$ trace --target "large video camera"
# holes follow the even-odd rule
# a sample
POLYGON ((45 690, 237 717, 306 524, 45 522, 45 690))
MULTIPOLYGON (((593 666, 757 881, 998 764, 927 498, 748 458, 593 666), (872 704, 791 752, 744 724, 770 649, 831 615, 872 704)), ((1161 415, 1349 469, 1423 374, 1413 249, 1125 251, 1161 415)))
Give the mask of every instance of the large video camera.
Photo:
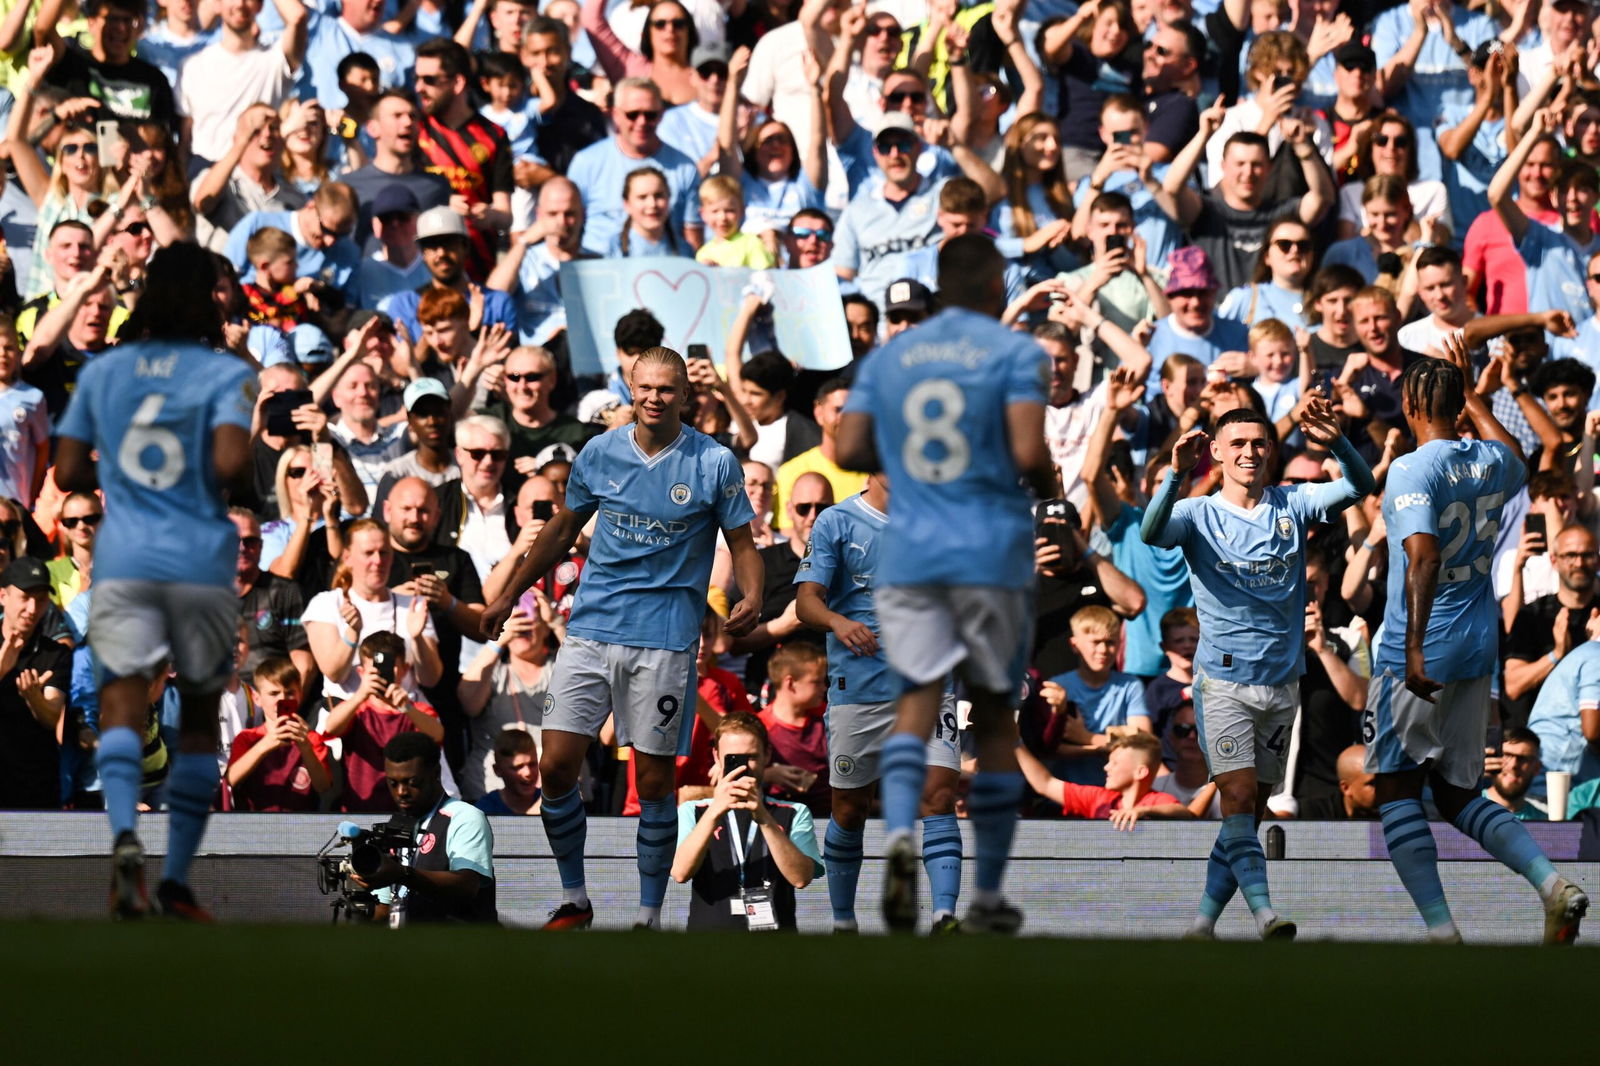
POLYGON ((372 891, 354 886, 350 879, 352 874, 367 879, 376 873, 385 857, 417 846, 419 819, 396 813, 389 821, 364 829, 349 821, 341 822, 335 833, 318 853, 318 888, 323 895, 339 894, 332 902, 333 922, 367 922, 373 920, 377 899, 372 891), (349 850, 347 854, 336 854, 348 844, 349 850))

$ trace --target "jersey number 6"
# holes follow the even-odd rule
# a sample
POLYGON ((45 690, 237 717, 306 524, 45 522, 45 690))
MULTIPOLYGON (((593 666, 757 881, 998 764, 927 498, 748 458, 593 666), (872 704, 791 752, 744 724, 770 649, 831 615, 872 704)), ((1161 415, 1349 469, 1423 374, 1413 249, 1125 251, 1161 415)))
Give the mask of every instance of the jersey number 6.
POLYGON ((171 430, 154 425, 167 399, 163 394, 151 394, 142 401, 134 416, 118 451, 118 463, 123 473, 130 481, 158 491, 172 487, 182 478, 185 468, 185 457, 181 442, 171 430), (145 465, 145 453, 152 448, 161 452, 161 463, 153 469, 145 465))

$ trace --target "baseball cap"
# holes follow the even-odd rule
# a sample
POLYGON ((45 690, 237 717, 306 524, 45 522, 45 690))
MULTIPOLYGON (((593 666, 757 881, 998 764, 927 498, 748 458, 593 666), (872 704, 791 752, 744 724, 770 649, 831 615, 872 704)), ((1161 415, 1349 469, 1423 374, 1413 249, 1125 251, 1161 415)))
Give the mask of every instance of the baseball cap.
POLYGON ((578 420, 583 423, 604 424, 603 415, 608 411, 621 405, 621 399, 615 394, 606 388, 591 390, 580 399, 577 410, 578 420))
POLYGON ((715 42, 701 43, 694 49, 690 58, 690 68, 704 75, 703 68, 710 65, 721 65, 725 74, 728 66, 729 53, 725 43, 715 42))
POLYGON ((459 237, 465 239, 469 236, 463 217, 448 206, 438 206, 421 213, 417 223, 417 241, 447 237, 459 237))
POLYGON ((371 214, 375 217, 398 213, 420 214, 421 208, 416 196, 409 187, 398 183, 394 183, 384 187, 377 193, 372 202, 371 214))
POLYGON ((875 142, 886 134, 893 132, 899 132, 908 134, 920 141, 920 136, 917 131, 915 123, 909 114, 898 111, 891 111, 883 114, 874 137, 875 142))
POLYGON ((27 591, 35 591, 50 588, 50 578, 44 565, 36 559, 28 556, 22 556, 12 561, 0 575, 0 587, 14 587, 27 591))
POLYGON ((331 340, 321 328, 309 323, 302 323, 291 331, 289 337, 295 359, 301 365, 330 363, 336 356, 336 352, 331 340))
POLYGON ((1376 69, 1376 56, 1371 48, 1357 40, 1353 40, 1339 47, 1334 54, 1335 61, 1338 66, 1348 68, 1358 68, 1372 71, 1376 69))
POLYGON ((1215 290, 1221 287, 1207 255, 1200 247, 1191 245, 1174 250, 1168 257, 1169 275, 1164 291, 1166 295, 1188 290, 1205 289, 1215 290))
POLYGON ((403 392, 403 407, 409 414, 420 401, 429 397, 437 398, 449 403, 450 395, 443 383, 433 377, 421 377, 412 381, 403 392))
POLYGON ((891 314, 908 312, 925 314, 929 311, 932 301, 932 292, 924 285, 912 278, 904 278, 891 282, 887 288, 885 298, 885 314, 891 314))

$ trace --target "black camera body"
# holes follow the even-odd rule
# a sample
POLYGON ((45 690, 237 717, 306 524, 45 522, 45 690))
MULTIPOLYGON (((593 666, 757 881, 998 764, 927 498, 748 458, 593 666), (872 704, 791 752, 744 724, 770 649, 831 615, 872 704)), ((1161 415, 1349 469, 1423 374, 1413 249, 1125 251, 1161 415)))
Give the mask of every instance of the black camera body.
POLYGON ((344 822, 316 857, 319 865, 318 886, 323 895, 339 894, 332 904, 334 921, 365 922, 373 920, 377 903, 375 893, 351 884, 351 874, 366 879, 376 873, 385 857, 416 846, 421 822, 414 817, 397 813, 387 821, 363 830, 349 822, 344 822), (334 854, 347 843, 349 854, 334 854))

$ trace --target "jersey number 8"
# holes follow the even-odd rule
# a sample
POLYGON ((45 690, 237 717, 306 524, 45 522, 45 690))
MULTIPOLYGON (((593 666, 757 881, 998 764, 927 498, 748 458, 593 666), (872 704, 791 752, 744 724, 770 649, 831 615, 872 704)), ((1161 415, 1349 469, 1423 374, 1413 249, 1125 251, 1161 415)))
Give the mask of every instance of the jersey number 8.
POLYGON ((971 462, 971 448, 957 423, 965 408, 965 398, 958 384, 947 379, 930 379, 914 386, 904 397, 902 412, 909 431, 903 443, 902 460, 908 474, 916 480, 931 484, 945 484, 956 480, 964 474, 971 462), (937 445, 944 455, 935 459, 928 454, 930 445, 937 445), (938 415, 930 415, 929 408, 935 404, 939 407, 938 415))
POLYGON ((130 481, 156 491, 168 489, 181 480, 185 469, 185 454, 179 438, 170 430, 153 424, 159 416, 167 397, 160 394, 151 394, 144 399, 135 413, 118 451, 118 462, 123 473, 130 481), (145 452, 153 448, 160 452, 161 463, 153 469, 145 464, 145 452))

